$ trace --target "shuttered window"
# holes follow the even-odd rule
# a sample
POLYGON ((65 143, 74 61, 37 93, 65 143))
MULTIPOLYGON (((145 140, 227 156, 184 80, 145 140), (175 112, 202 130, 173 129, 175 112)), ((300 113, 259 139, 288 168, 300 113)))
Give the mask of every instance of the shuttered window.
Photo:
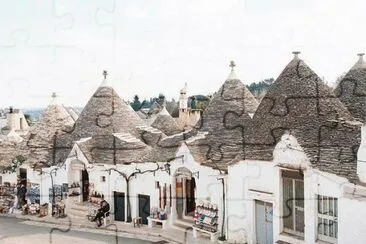
POLYGON ((338 223, 337 219, 338 213, 338 205, 337 198, 330 197, 318 195, 317 198, 317 209, 318 215, 317 222, 318 239, 329 242, 336 242, 338 233, 338 223))
POLYGON ((302 175, 296 173, 290 172, 282 172, 283 200, 283 216, 282 214, 283 222, 283 230, 286 232, 297 235, 302 236, 304 235, 304 184, 303 180, 302 175))

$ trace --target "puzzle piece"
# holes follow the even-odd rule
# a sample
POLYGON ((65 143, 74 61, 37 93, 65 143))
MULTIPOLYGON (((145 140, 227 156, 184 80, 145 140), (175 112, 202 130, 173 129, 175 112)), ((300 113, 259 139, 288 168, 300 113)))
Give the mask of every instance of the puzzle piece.
MULTIPOLYGON (((241 188, 235 188, 233 187, 228 189, 228 193, 227 200, 230 205, 228 212, 227 222, 230 227, 230 233, 236 236, 242 240, 246 240, 248 227, 242 222, 251 217, 247 214, 251 211, 247 211, 248 207, 250 209, 249 203, 253 201, 253 200, 248 194, 252 180, 260 180, 262 175, 260 166, 254 163, 250 163, 246 162, 244 168, 244 170, 240 169, 241 175, 237 178, 235 176, 229 179, 233 180, 227 183, 228 185, 238 184, 238 180, 240 177, 241 185, 240 183, 241 188), (234 177, 236 179, 234 183, 233 181, 234 177), (236 190, 240 189, 240 193, 236 190), (231 213, 235 211, 235 214, 231 213)), ((230 174, 234 174, 239 171, 233 168, 230 174)))
MULTIPOLYGON (((346 137, 347 131, 343 130, 343 134, 339 133, 339 129, 334 122, 332 125, 331 121, 338 121, 342 118, 348 120, 352 120, 351 116, 343 108, 342 104, 309 68, 302 61, 295 58, 285 69, 263 99, 254 116, 253 120, 239 118, 240 114, 233 111, 226 114, 224 119, 225 123, 232 122, 226 125, 227 129, 241 128, 243 133, 245 151, 243 155, 257 159, 255 154, 252 154, 260 148, 263 150, 259 156, 263 159, 272 160, 271 153, 285 130, 289 130, 298 139, 300 144, 308 155, 314 167, 319 167, 326 171, 332 171, 330 166, 339 167, 329 162, 329 157, 339 147, 340 141, 334 139, 334 134, 325 138, 326 133, 333 127, 337 127, 334 131, 338 132, 337 137, 352 138, 359 138, 360 132, 356 125, 352 127, 354 133, 346 137), (277 130, 283 131, 278 136, 274 135, 277 130), (292 87, 296 87, 296 90, 288 90, 292 87), (278 93, 278 91, 288 91, 285 93, 278 93), (291 84, 287 80, 291 78, 291 84), (233 119, 236 123, 232 123, 233 119), (269 153, 262 153, 265 151, 269 153)), ((344 143, 344 149, 336 155, 339 156, 347 150, 351 152, 349 162, 357 163, 355 159, 355 153, 360 139, 355 139, 350 145, 350 140, 344 143)), ((354 167, 348 162, 348 165, 337 173, 343 172, 348 167, 354 167)), ((333 157, 333 162, 344 161, 333 157)), ((354 174, 351 179, 356 180, 354 174)))
POLYGON ((366 77, 366 66, 364 65, 363 56, 364 55, 360 54, 361 67, 356 67, 352 68, 340 82, 336 88, 335 91, 336 96, 340 99, 354 117, 362 122, 366 122, 366 81, 364 77, 366 77))
POLYGON ((57 227, 51 228, 49 235, 49 243, 51 244, 52 242, 52 235, 54 231, 59 231, 65 233, 69 232, 71 229, 72 223, 70 218, 68 217, 69 222, 68 227, 68 228, 64 230, 65 229, 61 229, 57 227))

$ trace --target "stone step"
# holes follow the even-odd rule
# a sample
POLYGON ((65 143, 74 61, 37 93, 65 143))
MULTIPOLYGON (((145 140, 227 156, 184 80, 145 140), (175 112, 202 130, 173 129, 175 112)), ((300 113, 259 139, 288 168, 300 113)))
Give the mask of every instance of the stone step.
POLYGON ((174 221, 174 224, 179 224, 184 226, 191 227, 195 222, 192 217, 192 219, 185 218, 183 219, 178 219, 174 221))
POLYGON ((80 204, 72 203, 74 204, 70 204, 70 208, 80 210, 87 211, 89 210, 89 206, 86 204, 80 204))
POLYGON ((189 226, 178 223, 174 223, 171 227, 174 229, 178 230, 182 232, 186 232, 188 233, 192 232, 192 225, 189 226))
POLYGON ((89 212, 89 210, 78 209, 72 208, 67 208, 67 211, 70 212, 76 213, 79 214, 88 214, 89 212))
POLYGON ((194 220, 192 219, 178 219, 176 220, 175 220, 172 226, 172 228, 185 232, 190 232, 192 231, 192 227, 194 223, 194 220))

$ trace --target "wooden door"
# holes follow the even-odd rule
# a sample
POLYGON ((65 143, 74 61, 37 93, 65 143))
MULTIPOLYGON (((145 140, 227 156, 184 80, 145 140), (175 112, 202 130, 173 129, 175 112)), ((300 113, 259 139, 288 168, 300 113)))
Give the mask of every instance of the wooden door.
POLYGON ((114 192, 114 206, 115 220, 118 221, 125 221, 125 193, 119 192, 114 192))

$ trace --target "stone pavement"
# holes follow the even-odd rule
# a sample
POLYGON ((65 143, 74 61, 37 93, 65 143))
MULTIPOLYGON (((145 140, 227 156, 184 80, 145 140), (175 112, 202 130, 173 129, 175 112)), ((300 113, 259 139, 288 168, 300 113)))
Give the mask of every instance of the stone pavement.
MULTIPOLYGON (((15 237, 10 237, 5 239, 1 241, 1 244, 18 244, 23 243, 32 244, 49 243, 49 234, 36 234, 32 235, 23 236, 15 237)), ((83 239, 85 238, 71 237, 63 235, 53 234, 52 240, 52 244, 61 244, 66 243, 81 244, 85 244, 86 240, 89 244, 100 244, 101 242, 100 241, 88 240, 83 239)))
MULTIPOLYGON (((50 216, 41 217, 29 215, 22 215, 17 213, 6 216, 19 218, 25 220, 24 224, 47 226, 51 228, 58 228, 62 230, 66 230, 69 228, 75 231, 82 231, 105 234, 112 234, 128 238, 148 240, 153 242, 157 242, 163 240, 167 241, 168 243, 183 244, 211 244, 208 236, 199 236, 197 239, 193 237, 192 230, 185 231, 175 228, 171 228, 164 230, 159 226, 151 228, 144 226, 134 228, 132 223, 119 222, 113 221, 111 225, 102 228, 98 228, 95 222, 91 222, 86 219, 80 219, 60 218, 57 219, 50 216)), ((73 244, 81 243, 81 240, 72 240, 73 244)), ((39 238, 49 238, 40 235, 39 238)), ((63 239, 63 244, 67 242, 63 239)), ((13 243, 23 243, 21 242, 15 242, 13 243)), ((38 242, 39 244, 44 242, 38 242)))

